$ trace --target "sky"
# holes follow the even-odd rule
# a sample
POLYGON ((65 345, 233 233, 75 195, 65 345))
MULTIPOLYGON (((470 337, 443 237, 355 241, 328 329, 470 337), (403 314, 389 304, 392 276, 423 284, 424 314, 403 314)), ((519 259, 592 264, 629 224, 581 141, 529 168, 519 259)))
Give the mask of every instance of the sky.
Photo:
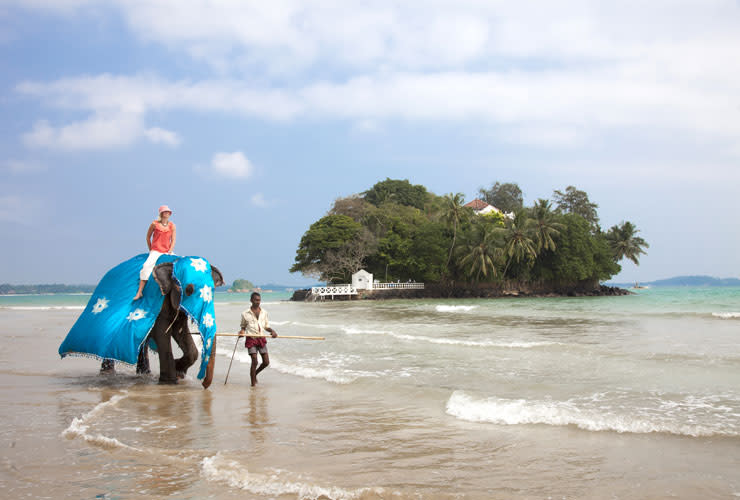
POLYGON ((467 202, 497 181, 518 183, 528 205, 570 185, 586 192, 598 210, 603 229, 629 219, 651 246, 638 267, 627 260, 613 282, 650 281, 680 275, 740 276, 740 234, 738 200, 740 185, 740 0, 563 1, 435 0, 318 1, 179 0, 0 0, 0 283, 97 283, 107 270, 146 249, 145 234, 161 203, 170 205, 178 231, 176 254, 204 256, 221 270, 228 284, 239 277, 261 284, 305 285, 315 280, 288 272, 303 232, 328 211, 336 198, 363 192, 385 178, 406 179, 437 194, 463 193, 467 202))

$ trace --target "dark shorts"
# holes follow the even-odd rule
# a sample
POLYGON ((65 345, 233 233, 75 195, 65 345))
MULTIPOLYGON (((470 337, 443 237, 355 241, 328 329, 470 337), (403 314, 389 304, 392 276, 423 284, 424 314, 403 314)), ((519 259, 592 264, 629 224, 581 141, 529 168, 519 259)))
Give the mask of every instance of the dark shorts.
POLYGON ((262 354, 267 354, 268 352, 267 347, 265 346, 252 346, 248 348, 248 352, 250 355, 259 353, 262 354))

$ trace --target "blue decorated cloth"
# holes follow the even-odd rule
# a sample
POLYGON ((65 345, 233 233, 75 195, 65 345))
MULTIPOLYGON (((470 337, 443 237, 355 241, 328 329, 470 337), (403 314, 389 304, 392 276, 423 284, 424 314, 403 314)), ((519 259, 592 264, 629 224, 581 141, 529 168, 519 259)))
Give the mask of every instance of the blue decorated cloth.
POLYGON ((200 369, 197 378, 200 379, 204 378, 216 333, 216 321, 213 297, 214 287, 210 263, 205 259, 198 257, 184 257, 174 262, 173 275, 180 285, 181 293, 180 309, 186 312, 192 321, 197 323, 203 344, 200 369), (189 297, 184 293, 188 284, 194 284, 194 291, 189 297))
MULTIPOLYGON (((133 298, 138 288, 140 269, 149 254, 140 254, 116 266, 105 275, 96 288, 83 312, 59 347, 59 353, 62 358, 69 355, 88 356, 103 359, 112 359, 132 365, 136 364, 139 351, 150 332, 160 311, 164 298, 158 285, 153 278, 147 281, 142 298, 134 302, 133 298)), ((203 344, 201 364, 198 378, 204 377, 216 331, 215 311, 213 303, 214 286, 209 261, 199 257, 183 257, 165 254, 159 257, 157 264, 173 262, 173 277, 179 283, 181 290, 180 308, 198 325, 203 344), (193 284, 195 291, 189 298, 183 293, 187 284, 193 284)))

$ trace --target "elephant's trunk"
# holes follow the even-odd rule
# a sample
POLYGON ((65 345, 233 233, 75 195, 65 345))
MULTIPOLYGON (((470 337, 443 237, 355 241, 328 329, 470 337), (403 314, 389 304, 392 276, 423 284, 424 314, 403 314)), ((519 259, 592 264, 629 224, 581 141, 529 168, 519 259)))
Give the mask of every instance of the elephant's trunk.
POLYGON ((214 334, 212 345, 205 376, 202 382, 203 389, 207 389, 211 384, 213 379, 215 366, 216 340, 216 337, 214 334))

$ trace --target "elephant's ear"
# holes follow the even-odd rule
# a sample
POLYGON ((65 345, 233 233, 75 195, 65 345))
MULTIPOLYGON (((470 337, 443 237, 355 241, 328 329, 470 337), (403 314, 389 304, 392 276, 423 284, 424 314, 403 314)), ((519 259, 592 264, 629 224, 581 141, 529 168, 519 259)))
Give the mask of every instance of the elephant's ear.
POLYGON ((152 273, 161 290, 162 294, 165 295, 171 291, 174 285, 172 274, 173 272, 173 263, 163 263, 155 266, 152 273))
POLYGON ((223 277, 220 271, 215 266, 211 265, 211 272, 214 284, 214 287, 222 286, 224 283, 223 277))

